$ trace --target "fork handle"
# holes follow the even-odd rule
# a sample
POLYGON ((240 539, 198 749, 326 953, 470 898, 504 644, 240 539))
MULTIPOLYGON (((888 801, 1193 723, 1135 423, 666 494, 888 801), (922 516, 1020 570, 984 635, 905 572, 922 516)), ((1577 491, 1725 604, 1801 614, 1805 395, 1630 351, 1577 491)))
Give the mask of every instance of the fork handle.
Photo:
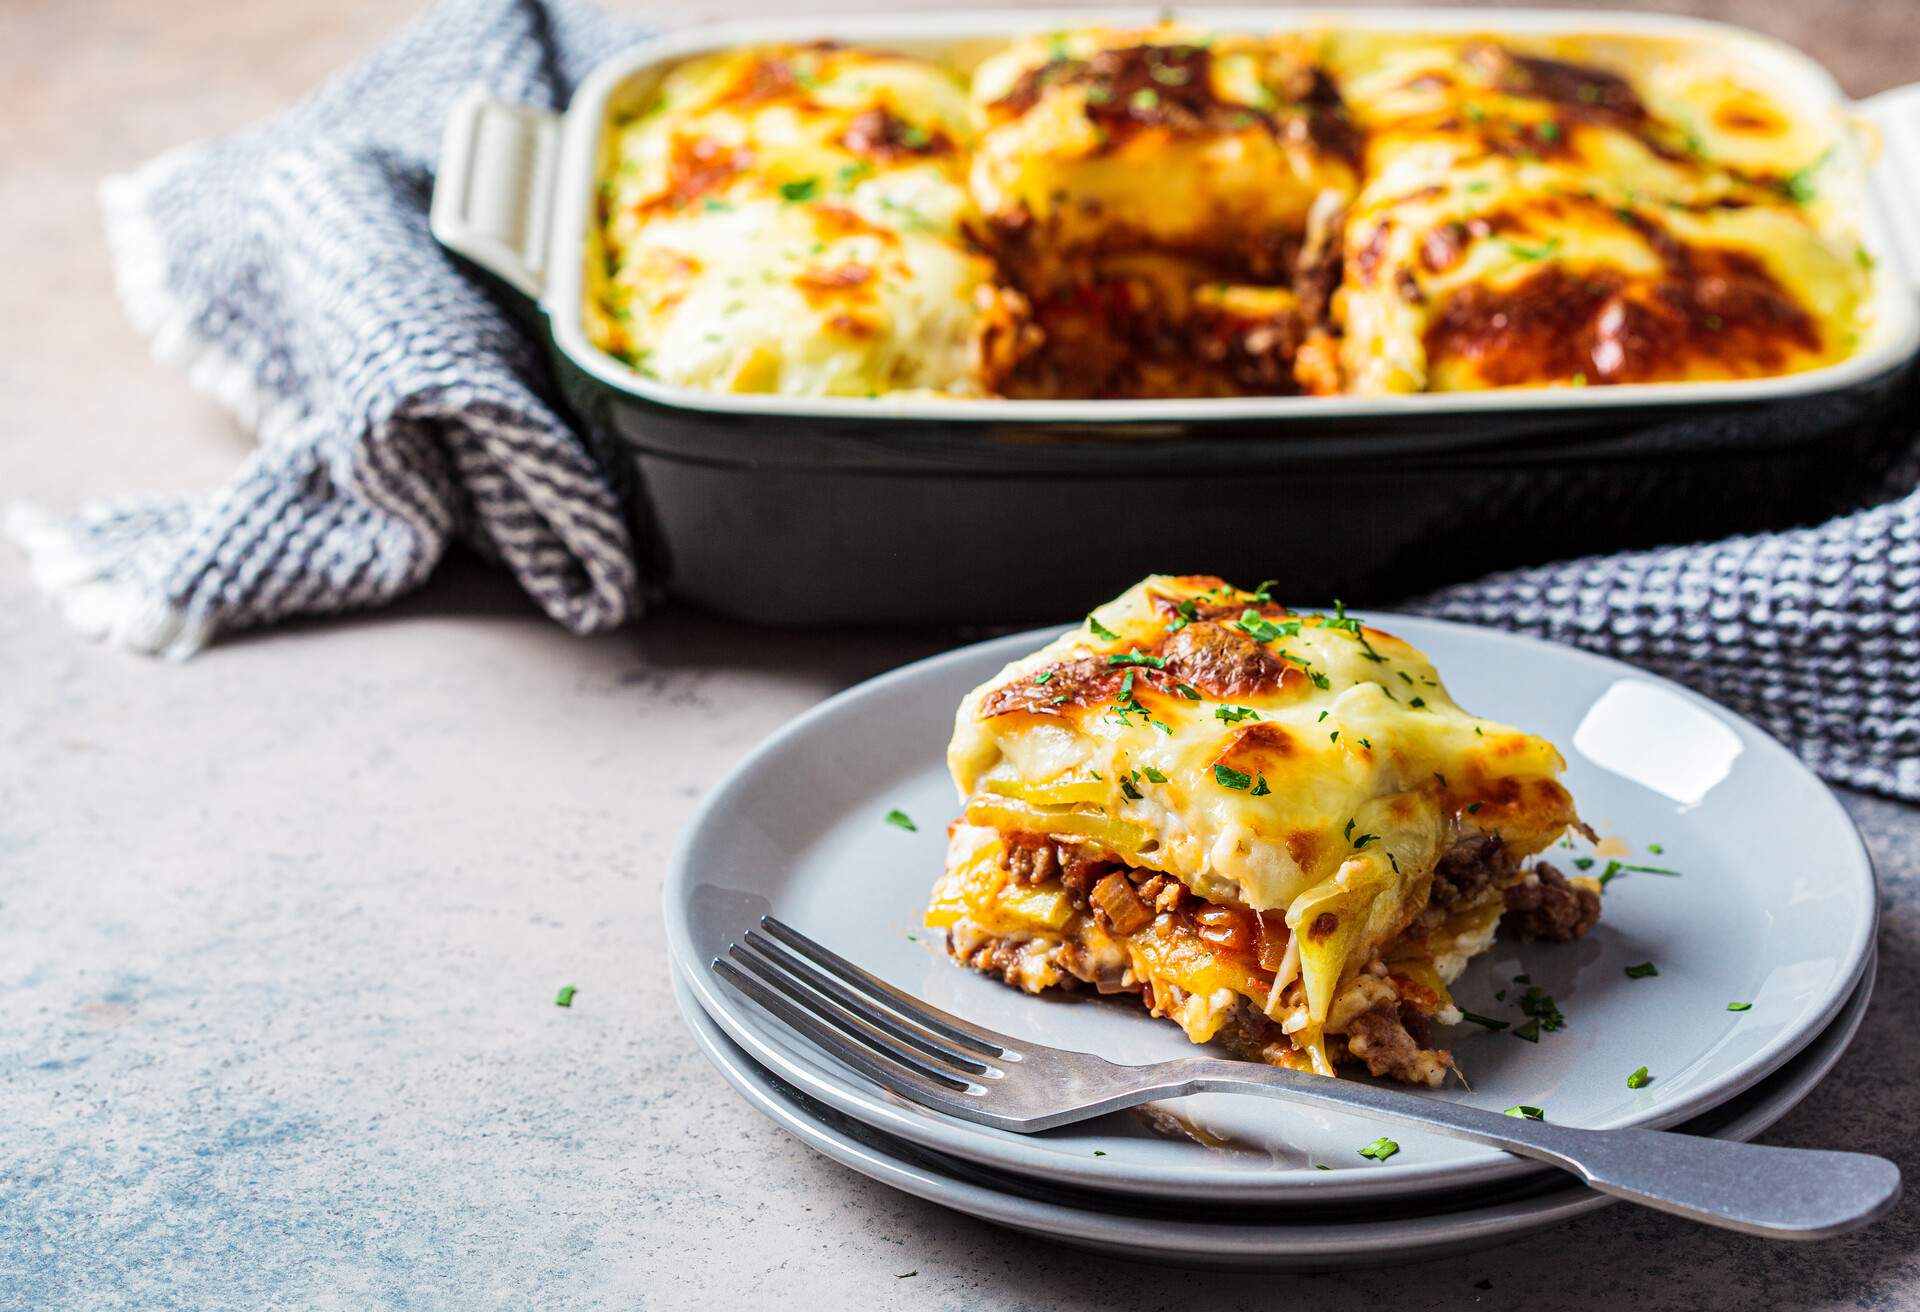
POLYGON ((1168 1082, 1167 1093, 1236 1092, 1327 1105, 1501 1148, 1572 1172, 1595 1189, 1663 1211, 1734 1230, 1775 1238, 1818 1239, 1842 1233, 1875 1221, 1892 1208, 1903 1188, 1899 1169, 1891 1161, 1869 1154, 1766 1146, 1656 1130, 1589 1130, 1564 1127, 1368 1084, 1241 1062, 1193 1057, 1146 1069, 1168 1082))

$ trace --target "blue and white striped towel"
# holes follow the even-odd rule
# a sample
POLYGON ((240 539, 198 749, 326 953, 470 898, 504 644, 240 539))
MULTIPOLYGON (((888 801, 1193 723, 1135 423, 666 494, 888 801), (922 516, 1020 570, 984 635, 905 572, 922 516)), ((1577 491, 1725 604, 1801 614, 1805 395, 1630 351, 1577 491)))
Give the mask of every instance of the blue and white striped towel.
MULTIPOLYGON (((223 630, 382 604, 420 584, 455 539, 503 562, 551 617, 578 633, 614 627, 639 611, 642 593, 617 499, 543 391, 535 347, 430 239, 426 219, 433 163, 449 102, 476 82, 502 98, 557 108, 595 61, 641 35, 579 0, 447 0, 393 41, 271 123, 232 138, 183 148, 104 188, 111 245, 127 309, 158 351, 257 430, 260 445, 226 488, 206 498, 140 498, 97 505, 64 519, 18 509, 8 527, 29 549, 37 575, 79 627, 137 650, 186 656, 223 630)), ((1513 571, 1410 603, 1432 614, 1541 635, 1629 660, 1680 679, 1758 721, 1831 780, 1920 801, 1920 466, 1911 461, 1859 509, 1818 527, 1513 571)))

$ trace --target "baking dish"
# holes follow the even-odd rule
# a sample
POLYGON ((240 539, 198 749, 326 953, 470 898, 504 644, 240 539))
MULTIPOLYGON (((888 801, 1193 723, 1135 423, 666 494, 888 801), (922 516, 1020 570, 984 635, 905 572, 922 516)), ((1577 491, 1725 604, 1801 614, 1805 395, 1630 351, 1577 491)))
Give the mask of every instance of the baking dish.
POLYGON ((806 398, 693 391, 645 379, 588 342, 580 313, 594 195, 609 116, 645 98, 667 67, 694 54, 744 44, 829 38, 962 59, 1015 33, 1089 24, 1151 24, 1154 12, 1025 11, 803 18, 703 27, 642 43, 603 62, 560 114, 469 94, 453 109, 433 199, 432 230, 445 246, 484 272, 547 341, 559 393, 631 508, 643 569, 666 593, 727 614, 772 623, 1007 623, 1058 617, 1146 572, 1193 570, 1275 579, 1289 597, 1377 601, 1485 569, 1628 545, 1688 540, 1818 517, 1873 474, 1911 435, 1920 248, 1920 88, 1905 88, 1850 107, 1827 72, 1789 47, 1734 27, 1666 16, 1521 10, 1253 9, 1180 11, 1180 18, 1219 30, 1273 31, 1335 23, 1405 31, 1641 35, 1710 43, 1757 71, 1780 99, 1810 115, 1850 115, 1882 139, 1868 178, 1861 229, 1874 263, 1873 331, 1855 354, 1827 368, 1765 379, 1443 394, 1131 401, 1001 401, 918 397, 806 398))

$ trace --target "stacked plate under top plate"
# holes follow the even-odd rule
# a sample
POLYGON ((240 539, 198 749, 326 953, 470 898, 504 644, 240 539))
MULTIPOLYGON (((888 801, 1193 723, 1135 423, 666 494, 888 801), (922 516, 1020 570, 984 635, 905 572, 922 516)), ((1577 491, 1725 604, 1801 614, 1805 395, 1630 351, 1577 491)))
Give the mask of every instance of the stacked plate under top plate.
MULTIPOLYGON (((702 1047, 747 1099, 815 1149, 883 1182, 977 1216, 1074 1244, 1191 1263, 1310 1268, 1422 1258, 1503 1240, 1605 1205, 1609 1200, 1538 1164, 1442 1136, 1391 1129, 1402 1151, 1381 1163, 1356 1152, 1391 1127, 1347 1115, 1224 1095, 1197 1095, 1028 1137, 943 1118, 886 1093, 792 1034, 716 978, 708 964, 762 914, 772 913, 932 1004, 1026 1040, 1148 1063, 1190 1050, 1176 1027, 1120 1005, 1029 997, 953 966, 919 925, 956 801, 943 764, 953 709, 968 690, 1053 635, 1043 632, 996 640, 907 667, 835 697, 773 737, 716 789, 681 841, 664 904, 683 1010, 702 1047), (919 823, 914 833, 883 822, 896 809, 919 823)), ((1446 1039, 1473 1085, 1431 1094, 1493 1108, 1541 1106, 1554 1122, 1598 1128, 1661 1125, 1729 1138, 1751 1137, 1786 1113, 1832 1067, 1857 1027, 1871 991, 1876 894, 1864 847, 1827 788, 1761 731, 1684 689, 1614 662, 1540 642, 1416 618, 1368 617, 1427 650, 1462 706, 1549 737, 1568 757, 1567 785, 1604 840, 1555 857, 1636 866, 1609 882, 1601 926, 1576 944, 1501 945, 1475 961, 1453 990, 1466 1010, 1519 1022, 1516 999, 1530 986, 1552 994, 1567 1024, 1528 1043, 1506 1032, 1460 1026, 1446 1039), (1629 1090, 1625 1076, 1644 1064, 1653 1081, 1629 1090)))

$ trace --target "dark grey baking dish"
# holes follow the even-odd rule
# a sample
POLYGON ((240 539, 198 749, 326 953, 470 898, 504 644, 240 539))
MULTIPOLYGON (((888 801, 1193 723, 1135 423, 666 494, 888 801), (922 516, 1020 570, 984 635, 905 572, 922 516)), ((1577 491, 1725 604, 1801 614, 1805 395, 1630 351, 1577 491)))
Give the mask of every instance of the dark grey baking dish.
MULTIPOLYGON (((1812 113, 1848 116, 1877 128, 1886 150, 1865 181, 1863 227, 1876 263, 1875 333, 1854 356, 1829 368, 1764 380, 1411 396, 1115 402, 801 398, 702 393, 649 381, 591 345, 581 328, 581 268, 591 249, 591 202, 608 114, 645 96, 665 66, 698 52, 750 42, 832 37, 924 53, 1032 28, 1152 21, 1152 13, 1079 10, 820 18, 702 28, 633 47, 598 68, 563 115, 469 96, 454 111, 432 206, 434 235, 489 276, 548 340, 558 388, 590 445, 627 497, 646 573, 673 596, 736 617, 781 624, 1006 623, 1058 619, 1154 570, 1279 579, 1284 596, 1376 602, 1493 568, 1634 545, 1685 541, 1817 518, 1869 481, 1914 431, 1920 195, 1920 90, 1908 88, 1850 107, 1825 71, 1790 48, 1732 27, 1664 16, 1543 11, 1341 10, 1339 23, 1517 32, 1656 33, 1727 46, 1764 67, 1777 92, 1812 113)), ((1182 17, 1215 27, 1276 30, 1330 15, 1284 10, 1182 10, 1182 17)))

